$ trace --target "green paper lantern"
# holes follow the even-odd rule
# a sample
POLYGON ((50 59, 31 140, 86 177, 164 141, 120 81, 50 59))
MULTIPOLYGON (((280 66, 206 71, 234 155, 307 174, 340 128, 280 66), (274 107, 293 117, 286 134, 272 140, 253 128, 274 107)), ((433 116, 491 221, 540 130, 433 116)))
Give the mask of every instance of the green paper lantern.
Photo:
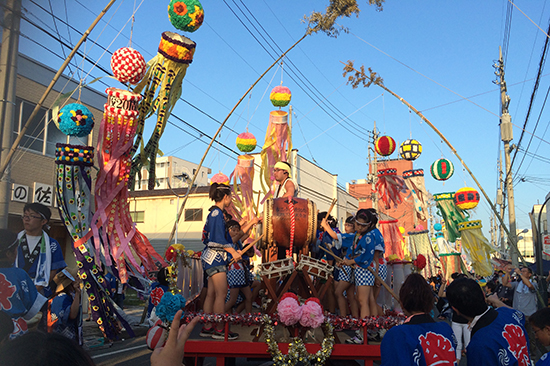
POLYGON ((451 161, 447 159, 442 158, 435 161, 431 166, 430 171, 433 178, 440 181, 444 181, 448 179, 453 175, 454 171, 454 167, 451 161))
POLYGON ((168 6, 168 15, 170 21, 174 27, 180 30, 188 32, 194 32, 202 25, 204 18, 204 11, 201 3, 197 0, 171 0, 168 6))

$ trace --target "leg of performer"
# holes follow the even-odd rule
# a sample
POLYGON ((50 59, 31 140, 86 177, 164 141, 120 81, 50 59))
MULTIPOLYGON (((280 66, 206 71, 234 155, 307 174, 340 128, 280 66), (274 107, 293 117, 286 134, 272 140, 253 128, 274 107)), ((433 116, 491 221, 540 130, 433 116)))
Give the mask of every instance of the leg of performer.
POLYGON ((346 297, 344 296, 344 292, 347 291, 349 297, 349 293, 348 289, 349 289, 351 284, 349 282, 345 281, 339 281, 337 287, 336 285, 335 293, 339 308, 340 312, 340 316, 344 317, 347 316, 347 308, 348 306, 346 297))
MULTIPOLYGON (((208 277, 208 286, 206 289, 206 295, 204 300, 203 307, 204 313, 208 314, 213 312, 214 303, 215 295, 213 282, 212 277, 208 277)), ((205 323, 203 330, 209 330, 213 327, 211 323, 205 323)))
MULTIPOLYGON (((209 290, 207 296, 210 295, 210 287, 213 287, 212 291, 214 294, 213 308, 213 312, 217 314, 224 314, 225 299, 227 292, 227 288, 228 288, 226 272, 219 272, 209 277, 209 290)), ((223 324, 216 324, 216 330, 223 333, 223 324)))
POLYGON ((236 303, 239 294, 240 288, 236 287, 232 288, 230 288, 229 291, 230 296, 229 300, 225 302, 224 309, 224 313, 231 313, 231 310, 236 303))
POLYGON ((357 298, 359 303, 360 313, 360 318, 363 319, 366 317, 371 315, 371 313, 369 305, 369 300, 371 296, 371 292, 372 288, 371 286, 362 285, 358 285, 356 289, 357 293, 357 298))
POLYGON ((241 292, 242 292, 245 298, 244 305, 245 303, 245 312, 248 314, 252 313, 252 302, 253 298, 252 296, 253 294, 251 288, 248 286, 241 288, 241 292))
POLYGON ((351 315, 355 318, 359 318, 359 304, 357 298, 355 285, 353 285, 348 289, 347 294, 347 299, 349 302, 350 312, 351 310, 351 315))

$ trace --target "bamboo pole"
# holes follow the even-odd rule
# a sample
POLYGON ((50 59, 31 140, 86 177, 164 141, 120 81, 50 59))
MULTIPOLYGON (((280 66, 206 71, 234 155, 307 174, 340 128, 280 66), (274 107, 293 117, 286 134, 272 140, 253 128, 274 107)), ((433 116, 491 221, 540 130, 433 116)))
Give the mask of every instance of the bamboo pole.
POLYGON ((19 144, 28 128, 42 106, 53 87, 80 47, 97 24, 113 4, 117 0, 111 0, 90 26, 84 33, 55 75, 29 117, 13 143, 7 156, 0 168, 0 176, 3 176, 5 171, 11 160, 19 144))
MULTIPOLYGON (((264 234, 263 234, 252 242, 247 245, 241 252, 244 253, 249 249, 255 244, 261 240, 266 235, 264 234)), ((234 259, 232 259, 229 264, 230 265, 236 262, 234 259)))

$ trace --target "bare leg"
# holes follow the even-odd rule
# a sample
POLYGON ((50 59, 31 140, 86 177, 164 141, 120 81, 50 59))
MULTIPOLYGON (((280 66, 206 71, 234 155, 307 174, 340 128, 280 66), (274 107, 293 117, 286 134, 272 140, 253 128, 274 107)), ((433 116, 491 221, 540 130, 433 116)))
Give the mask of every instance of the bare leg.
POLYGON ((347 298, 349 302, 350 306, 351 314, 354 318, 359 318, 359 305, 358 301, 356 297, 356 287, 357 286, 353 285, 347 290, 347 298))
MULTIPOLYGON (((215 294, 214 287, 212 279, 212 277, 208 277, 208 286, 206 290, 206 293, 203 305, 203 309, 206 314, 213 313, 215 294)), ((210 323, 205 323, 204 327, 208 329, 209 328, 211 328, 212 324, 210 323)))
POLYGON ((371 296, 371 291, 372 287, 370 286, 358 286, 356 287, 357 291, 357 296, 360 308, 360 318, 362 319, 366 317, 371 315, 370 309, 369 306, 369 300, 372 295, 371 296))
MULTIPOLYGON (((217 314, 223 314, 224 312, 225 299, 227 292, 228 286, 227 281, 226 272, 220 272, 215 274, 209 278, 209 290, 207 295, 207 299, 210 293, 210 289, 212 286, 212 292, 214 293, 213 312, 217 314)), ((220 322, 216 327, 220 332, 223 331, 223 326, 220 322)))
POLYGON ((231 313, 231 310, 235 304, 237 300, 239 294, 240 288, 232 288, 228 291, 230 292, 230 297, 228 301, 226 302, 225 303, 224 308, 224 312, 227 313, 231 313))
POLYGON ((333 283, 331 283, 330 288, 326 291, 326 295, 327 301, 328 306, 327 306, 330 313, 335 314, 336 301, 335 294, 335 288, 337 284, 340 281, 333 281, 333 283))
MULTIPOLYGON (((340 312, 340 316, 346 317, 347 313, 347 300, 343 293, 349 289, 351 284, 349 282, 343 281, 339 281, 337 286, 336 287, 335 292, 336 300, 337 300, 340 312)), ((349 297, 349 292, 348 295, 349 297)))

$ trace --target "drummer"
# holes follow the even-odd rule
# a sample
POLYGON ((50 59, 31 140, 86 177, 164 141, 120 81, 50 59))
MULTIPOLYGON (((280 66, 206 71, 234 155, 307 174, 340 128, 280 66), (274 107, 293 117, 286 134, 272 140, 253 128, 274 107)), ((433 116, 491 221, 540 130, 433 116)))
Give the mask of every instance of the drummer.
POLYGON ((298 193, 299 189, 297 182, 291 177, 291 166, 288 162, 278 161, 274 166, 274 177, 275 181, 273 185, 273 198, 290 197, 296 197, 298 193))

